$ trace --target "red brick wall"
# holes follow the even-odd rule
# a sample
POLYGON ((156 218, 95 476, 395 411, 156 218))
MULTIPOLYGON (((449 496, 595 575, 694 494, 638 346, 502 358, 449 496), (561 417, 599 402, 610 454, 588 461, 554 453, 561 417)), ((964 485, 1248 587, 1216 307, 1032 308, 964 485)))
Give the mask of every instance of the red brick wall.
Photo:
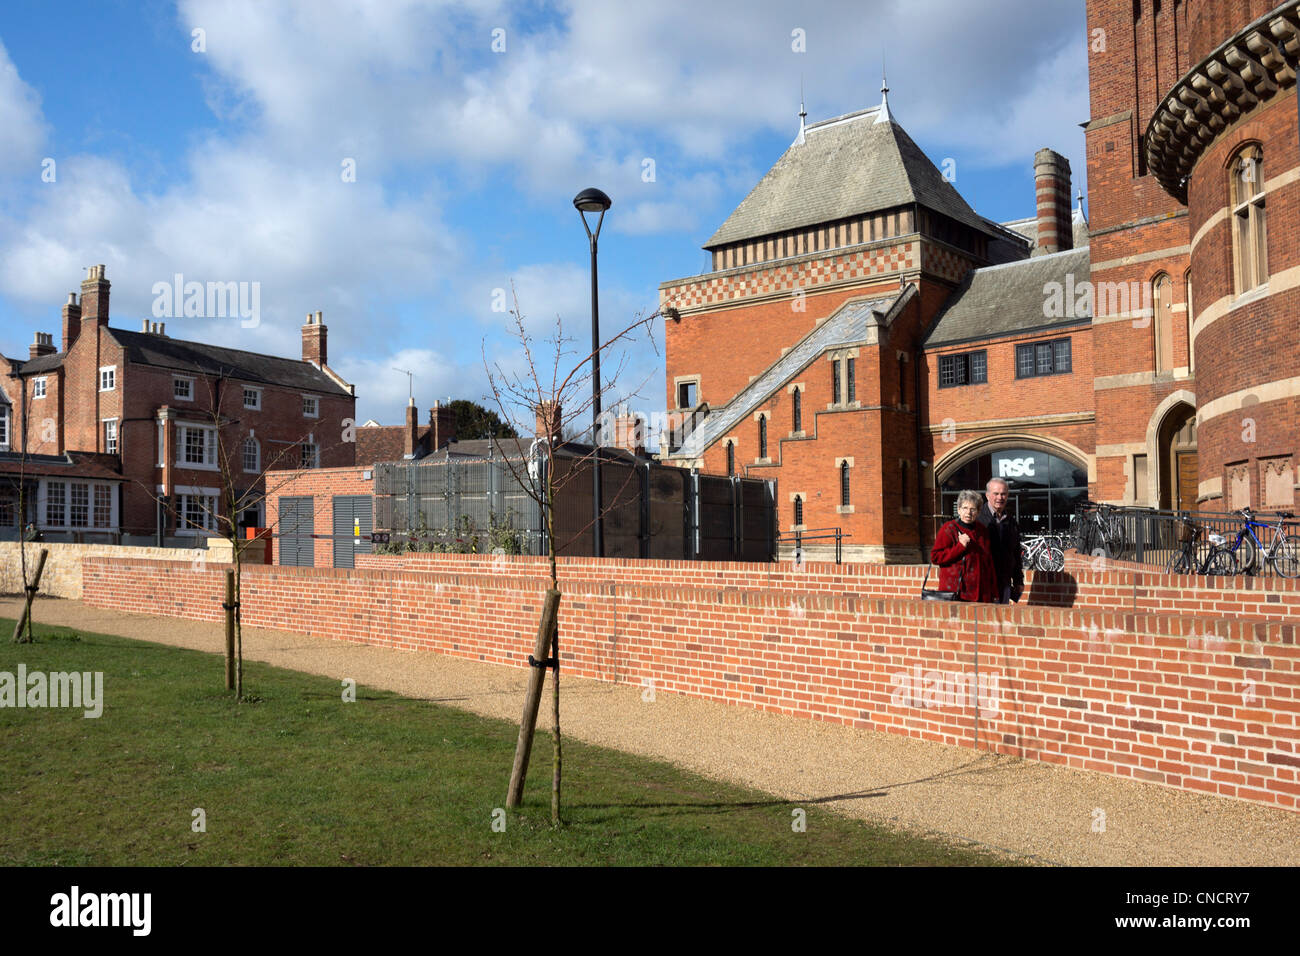
MULTIPOLYGON (((274 531, 272 563, 279 565, 280 561, 279 499, 283 497, 310 496, 315 497, 314 524, 314 557, 316 567, 329 568, 333 565, 332 522, 333 518, 332 497, 336 495, 374 495, 374 481, 363 476, 373 466, 348 467, 289 472, 270 472, 266 478, 267 489, 266 524, 274 531)), ((357 561, 363 560, 364 556, 358 556, 357 561)))
MULTIPOLYGON (((627 562, 646 573, 612 589, 607 581, 566 579, 560 618, 565 673, 627 683, 778 712, 972 748, 976 726, 981 749, 1295 809, 1300 795, 1300 659, 1295 624, 1119 611, 926 603, 911 599, 808 592, 809 572, 782 586, 767 571, 671 562, 627 562), (697 585, 681 574, 736 574, 741 586, 697 585), (955 682, 959 677, 979 688, 979 712, 955 682)), ((530 559, 478 559, 451 571, 341 571, 260 566, 245 569, 242 618, 250 626, 293 628, 321 637, 409 649, 424 649, 492 663, 525 666, 546 579, 513 570, 530 559)), ((218 621, 223 572, 186 563, 87 558, 83 566, 83 599, 93 606, 218 621)), ((595 570, 617 572, 617 562, 589 562, 595 570)))

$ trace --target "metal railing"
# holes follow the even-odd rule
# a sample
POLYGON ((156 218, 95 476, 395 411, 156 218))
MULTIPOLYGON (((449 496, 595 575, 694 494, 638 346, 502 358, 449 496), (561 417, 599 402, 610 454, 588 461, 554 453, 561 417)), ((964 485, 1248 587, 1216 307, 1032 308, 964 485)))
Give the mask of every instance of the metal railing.
POLYGON ((795 548, 802 551, 804 541, 817 540, 835 540, 835 564, 842 564, 842 540, 852 535, 843 533, 841 527, 827 527, 777 533, 778 542, 793 540, 795 548))

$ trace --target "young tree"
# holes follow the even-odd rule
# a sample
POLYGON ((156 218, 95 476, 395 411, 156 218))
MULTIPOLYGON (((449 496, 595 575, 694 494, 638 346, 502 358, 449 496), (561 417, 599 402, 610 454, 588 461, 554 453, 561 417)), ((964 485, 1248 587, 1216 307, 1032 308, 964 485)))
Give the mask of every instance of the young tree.
MULTIPOLYGON (((564 337, 561 319, 557 317, 553 337, 542 343, 549 355, 539 355, 515 295, 512 336, 520 343, 524 370, 507 373, 498 362, 489 363, 484 345, 484 361, 493 397, 503 419, 521 433, 534 429, 541 431, 524 452, 524 439, 513 439, 516 455, 507 454, 504 459, 518 484, 539 506, 547 543, 550 585, 539 623, 533 665, 507 797, 507 807, 519 806, 527 773, 539 700, 547 665, 552 669, 553 772, 552 779, 552 823, 559 825, 562 766, 560 716, 558 607, 561 599, 557 570, 557 552, 577 537, 591 531, 597 516, 563 542, 558 541, 554 501, 563 488, 574 481, 590 481, 600 447, 596 441, 582 454, 571 447, 568 435, 582 436, 592 417, 596 392, 592 386, 592 361, 617 345, 631 343, 643 333, 657 354, 652 330, 659 311, 638 318, 601 343, 594 351, 570 347, 574 340, 564 337), (566 468, 556 468, 562 460, 566 468)), ((604 396, 612 393, 628 362, 624 352, 613 375, 603 376, 598 389, 604 407, 604 396)), ((645 382, 623 397, 634 397, 645 382)), ((613 497, 615 503, 622 497, 622 488, 613 497)), ((600 509, 602 515, 610 510, 612 503, 600 509)))

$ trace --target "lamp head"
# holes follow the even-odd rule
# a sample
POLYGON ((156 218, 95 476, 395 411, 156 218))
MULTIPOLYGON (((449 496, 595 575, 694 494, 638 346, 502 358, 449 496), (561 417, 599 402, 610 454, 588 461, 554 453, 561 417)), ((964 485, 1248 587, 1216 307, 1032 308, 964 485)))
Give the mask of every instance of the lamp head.
POLYGON ((573 201, 575 208, 582 212, 603 212, 609 209, 613 201, 602 191, 593 187, 589 187, 578 194, 573 201))

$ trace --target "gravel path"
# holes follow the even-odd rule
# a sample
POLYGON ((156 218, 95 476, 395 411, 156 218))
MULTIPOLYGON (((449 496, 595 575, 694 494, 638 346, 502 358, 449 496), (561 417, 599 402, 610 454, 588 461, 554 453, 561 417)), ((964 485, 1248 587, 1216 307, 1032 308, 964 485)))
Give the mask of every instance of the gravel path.
MULTIPOLYGON (((562 681, 564 733, 577 739, 667 761, 710 777, 749 786, 791 800, 823 805, 853 817, 1005 851, 1025 863, 1080 865, 1300 865, 1300 814, 1141 783, 885 734, 753 711, 741 707, 658 692, 653 702, 643 701, 641 686, 610 685, 568 676, 562 681), (1092 832, 1097 810, 1104 811, 1104 832, 1092 832)), ((527 676, 524 670, 474 662, 427 652, 402 651, 307 637, 289 632, 244 628, 245 658, 423 698, 488 716, 518 720, 527 676)), ((36 621, 218 653, 224 645, 220 625, 96 609, 75 601, 41 599, 36 606, 36 621)), ((17 617, 21 606, 17 598, 0 598, 0 616, 17 617)), ((549 687, 539 719, 539 731, 549 727, 549 687)))

